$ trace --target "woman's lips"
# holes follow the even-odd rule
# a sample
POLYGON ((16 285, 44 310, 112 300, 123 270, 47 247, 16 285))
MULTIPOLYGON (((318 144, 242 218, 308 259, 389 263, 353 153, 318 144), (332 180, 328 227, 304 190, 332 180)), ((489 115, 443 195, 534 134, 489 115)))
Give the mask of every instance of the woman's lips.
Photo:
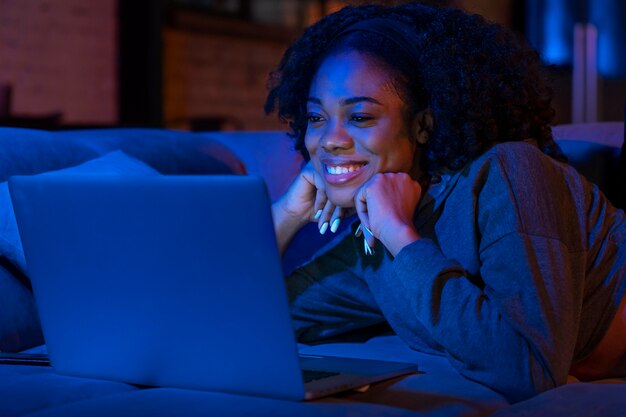
POLYGON ((351 181, 362 174, 366 170, 362 169, 367 165, 367 162, 340 162, 342 163, 325 162, 323 164, 325 181, 329 184, 334 185, 341 185, 351 181))

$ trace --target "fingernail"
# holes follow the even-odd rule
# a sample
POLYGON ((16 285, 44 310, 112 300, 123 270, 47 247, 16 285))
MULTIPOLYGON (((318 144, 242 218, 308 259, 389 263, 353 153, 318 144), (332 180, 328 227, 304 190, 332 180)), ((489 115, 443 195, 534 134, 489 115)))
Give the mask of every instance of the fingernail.
POLYGON ((321 209, 317 211, 314 216, 314 219, 319 219, 320 215, 321 217, 322 211, 321 209))
POLYGON ((361 231, 361 225, 360 223, 356 230, 354 234, 356 238, 360 236, 362 232, 361 231))
POLYGON ((328 228, 328 222, 324 222, 321 227, 319 231, 321 235, 324 235, 328 228))
POLYGON ((332 233, 335 233, 337 230, 340 224, 341 220, 340 218, 336 218, 332 223, 330 229, 332 233))
POLYGON ((366 239, 364 239, 364 250, 366 255, 371 255, 371 249, 369 245, 368 244, 366 239))
POLYGON ((365 231, 369 233, 371 235, 369 236, 374 236, 371 230, 366 226, 364 226, 365 231))

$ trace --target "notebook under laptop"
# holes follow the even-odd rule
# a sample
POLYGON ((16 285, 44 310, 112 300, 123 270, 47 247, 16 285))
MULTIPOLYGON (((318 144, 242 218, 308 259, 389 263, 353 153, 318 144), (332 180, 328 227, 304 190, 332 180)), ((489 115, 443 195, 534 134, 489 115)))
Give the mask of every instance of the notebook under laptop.
POLYGON ((261 178, 241 176, 74 176, 57 174, 12 178, 10 189, 50 360, 55 370, 66 374, 123 381, 136 384, 210 390, 296 400, 315 398, 416 371, 416 364, 298 355, 265 186, 261 178), (311 370, 319 379, 304 383, 302 369, 311 370))

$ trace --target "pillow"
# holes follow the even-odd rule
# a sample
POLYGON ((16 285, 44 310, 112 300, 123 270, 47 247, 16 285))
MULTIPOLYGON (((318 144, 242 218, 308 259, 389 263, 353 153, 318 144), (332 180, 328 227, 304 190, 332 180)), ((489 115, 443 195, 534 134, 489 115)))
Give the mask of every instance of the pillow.
MULTIPOLYGON (((11 269, 11 265, 18 270, 13 272, 19 280, 26 281, 26 266, 21 241, 18 230, 7 182, 1 182, 0 187, 0 254, 7 262, 0 262, 6 269, 11 269)), ((52 171, 38 175, 72 174, 99 175, 158 175, 158 172, 143 162, 133 158, 120 151, 114 151, 99 158, 88 161, 80 165, 55 171, 52 171)), ((23 282, 28 286, 28 282, 23 282)))

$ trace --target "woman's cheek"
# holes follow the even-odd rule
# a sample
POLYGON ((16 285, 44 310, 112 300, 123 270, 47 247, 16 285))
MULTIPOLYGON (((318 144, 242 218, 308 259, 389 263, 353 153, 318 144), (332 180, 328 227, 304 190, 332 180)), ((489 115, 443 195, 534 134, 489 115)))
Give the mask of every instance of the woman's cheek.
POLYGON ((313 165, 318 175, 323 179, 324 177, 324 170, 323 166, 319 160, 315 159, 313 159, 313 165))
POLYGON ((314 154, 315 154, 317 146, 316 145, 315 146, 316 142, 310 135, 305 135, 304 142, 305 147, 312 158, 314 154))

